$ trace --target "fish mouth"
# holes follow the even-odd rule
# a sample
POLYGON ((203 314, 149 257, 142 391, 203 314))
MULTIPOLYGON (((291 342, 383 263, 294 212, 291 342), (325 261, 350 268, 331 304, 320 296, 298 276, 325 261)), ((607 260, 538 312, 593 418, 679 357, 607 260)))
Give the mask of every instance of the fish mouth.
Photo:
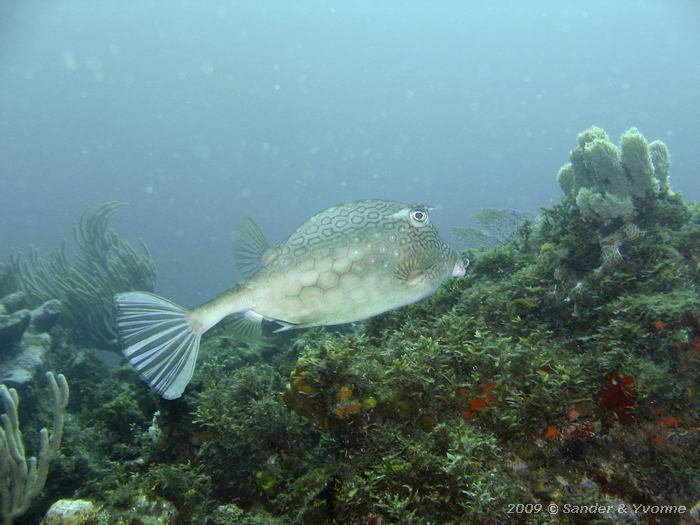
POLYGON ((469 259, 464 260, 460 259, 456 261, 456 262, 453 268, 452 276, 460 276, 458 277, 464 276, 466 272, 466 268, 468 267, 469 263, 469 259))

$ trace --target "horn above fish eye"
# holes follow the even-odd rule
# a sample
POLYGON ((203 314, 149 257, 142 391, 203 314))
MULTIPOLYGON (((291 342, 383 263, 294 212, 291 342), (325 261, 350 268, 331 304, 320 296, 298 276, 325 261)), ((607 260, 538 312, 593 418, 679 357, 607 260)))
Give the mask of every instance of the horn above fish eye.
POLYGON ((409 215, 410 221, 414 226, 423 226, 427 224, 429 219, 427 210, 420 208, 415 208, 410 211, 409 215))

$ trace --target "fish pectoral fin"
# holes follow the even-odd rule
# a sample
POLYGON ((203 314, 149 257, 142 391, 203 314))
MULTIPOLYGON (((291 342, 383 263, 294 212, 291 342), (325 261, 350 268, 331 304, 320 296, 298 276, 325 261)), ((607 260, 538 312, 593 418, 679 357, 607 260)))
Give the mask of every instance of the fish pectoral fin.
POLYGON ((251 218, 246 217, 241 223, 234 233, 233 239, 234 257, 237 267, 246 279, 253 275, 262 267, 270 263, 276 259, 278 255, 278 251, 270 246, 259 226, 251 219, 251 218))
POLYGON ((408 284, 412 284, 419 278, 421 274, 417 270, 413 269, 410 264, 401 264, 396 268, 395 273, 396 278, 408 284))
POLYGON ((249 310, 237 316, 231 321, 231 329, 233 334, 243 339, 259 339, 262 335, 262 326, 263 316, 251 310, 249 310))
POLYGON ((395 277, 409 285, 417 284, 427 270, 440 262, 439 256, 434 254, 422 257, 413 257, 400 263, 395 270, 395 277))

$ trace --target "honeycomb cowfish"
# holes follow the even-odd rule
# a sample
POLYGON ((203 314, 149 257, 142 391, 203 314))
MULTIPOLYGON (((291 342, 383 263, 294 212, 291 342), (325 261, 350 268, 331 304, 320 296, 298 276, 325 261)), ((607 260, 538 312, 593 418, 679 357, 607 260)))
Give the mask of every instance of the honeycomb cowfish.
POLYGON ((126 359, 155 392, 167 399, 179 398, 193 375, 202 334, 228 316, 238 314, 236 322, 243 331, 258 332, 263 320, 278 322, 285 329, 351 323, 415 302, 433 293, 448 277, 464 275, 467 264, 441 238, 431 222, 428 207, 424 205, 408 205, 386 200, 361 200, 331 207, 313 216, 277 247, 270 247, 258 226, 251 219, 245 219, 234 235, 235 260, 246 279, 208 302, 192 309, 186 309, 153 294, 144 292, 126 292, 115 295, 117 329, 126 359))

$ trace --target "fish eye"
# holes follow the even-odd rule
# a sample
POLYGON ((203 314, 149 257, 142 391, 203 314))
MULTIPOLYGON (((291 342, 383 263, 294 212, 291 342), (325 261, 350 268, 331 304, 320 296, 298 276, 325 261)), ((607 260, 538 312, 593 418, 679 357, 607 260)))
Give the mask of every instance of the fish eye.
POLYGON ((426 211, 417 208, 410 211, 410 215, 411 221, 420 224, 425 223, 428 219, 428 215, 426 211))

